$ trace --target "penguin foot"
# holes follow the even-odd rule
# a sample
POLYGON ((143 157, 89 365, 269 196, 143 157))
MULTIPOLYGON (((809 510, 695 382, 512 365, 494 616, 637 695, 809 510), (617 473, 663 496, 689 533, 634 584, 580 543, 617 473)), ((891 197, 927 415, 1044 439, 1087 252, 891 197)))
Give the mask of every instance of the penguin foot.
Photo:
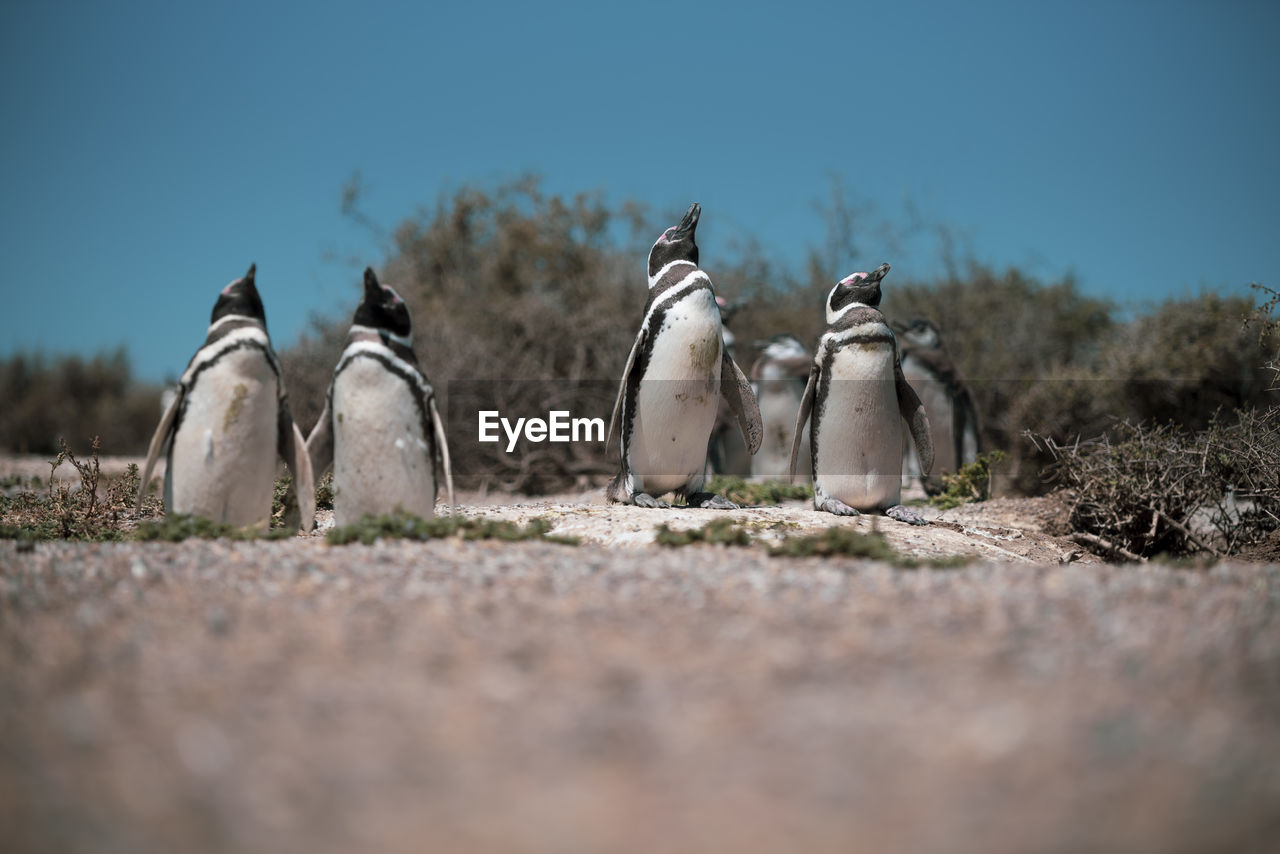
POLYGON ((725 510, 733 510, 740 509, 739 505, 715 493, 703 492, 697 492, 688 496, 687 501, 688 506, 704 509, 725 510))
POLYGON ((818 509, 835 515, 844 516, 857 516, 861 515, 858 510, 834 498, 826 497, 822 502, 818 509))
POLYGON ((632 501, 636 506, 648 508, 669 508, 671 504, 660 500, 646 493, 635 493, 632 497, 632 501))
POLYGON ((913 525, 926 525, 929 523, 918 512, 902 505, 896 505, 885 510, 885 515, 898 521, 913 525))

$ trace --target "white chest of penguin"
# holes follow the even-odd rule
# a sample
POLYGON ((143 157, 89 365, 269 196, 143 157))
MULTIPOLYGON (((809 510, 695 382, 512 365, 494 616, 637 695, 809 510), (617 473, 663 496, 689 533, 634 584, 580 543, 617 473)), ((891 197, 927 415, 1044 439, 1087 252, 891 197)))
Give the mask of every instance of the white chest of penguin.
POLYGON ((677 302, 668 309, 656 334, 638 394, 631 458, 634 469, 641 472, 684 478, 705 465, 706 441, 718 412, 723 346, 719 313, 711 291, 703 289, 677 302))
POLYGON ((403 378, 387 370, 380 362, 370 358, 356 358, 333 380, 334 483, 342 484, 335 495, 335 520, 339 525, 351 522, 347 508, 360 508, 360 512, 390 512, 396 508, 425 517, 433 516, 435 491, 433 449, 424 432, 424 419, 415 389, 403 378))
POLYGON ((278 378, 260 351, 247 348, 228 352, 197 378, 187 397, 183 420, 176 432, 170 454, 172 503, 174 512, 195 514, 236 525, 253 524, 270 515, 271 485, 275 477, 278 395, 278 378))
POLYGON ((717 410, 721 376, 722 341, 719 314, 710 291, 702 290, 675 304, 667 311, 655 336, 639 391, 638 415, 645 420, 666 416, 685 418, 709 409, 713 418, 717 410))
POLYGON ((656 332, 650 358, 644 376, 645 380, 702 380, 710 384, 712 395, 718 394, 722 351, 723 346, 721 321, 713 293, 708 289, 699 289, 676 302, 665 312, 660 327, 656 332))
POLYGON ((858 509, 869 510, 897 501, 900 493, 900 476, 903 432, 897 399, 894 370, 895 351, 892 343, 850 343, 840 347, 831 360, 825 400, 820 409, 815 407, 813 451, 820 471, 819 484, 826 493, 858 509))

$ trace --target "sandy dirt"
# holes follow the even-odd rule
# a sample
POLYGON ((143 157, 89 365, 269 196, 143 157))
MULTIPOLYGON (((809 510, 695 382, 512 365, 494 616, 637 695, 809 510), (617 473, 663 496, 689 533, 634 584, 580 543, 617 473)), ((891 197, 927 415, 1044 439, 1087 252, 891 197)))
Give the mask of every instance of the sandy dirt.
MULTIPOLYGON (((521 851, 1270 852, 1280 846, 1280 566, 1228 563, 1206 570, 1104 565, 1043 531, 1056 512, 1051 500, 1003 500, 952 511, 924 529, 866 517, 839 523, 881 530, 897 548, 920 555, 973 554, 976 562, 957 570, 900 570, 862 559, 770 558, 764 547, 652 546, 653 525, 700 526, 717 512, 610 507, 589 495, 503 501, 463 495, 464 513, 521 520, 541 515, 585 545, 446 541, 329 547, 319 534, 286 542, 0 546, 0 837, 5 851, 521 851)), ((834 522, 795 504, 731 512, 764 541, 834 522)))

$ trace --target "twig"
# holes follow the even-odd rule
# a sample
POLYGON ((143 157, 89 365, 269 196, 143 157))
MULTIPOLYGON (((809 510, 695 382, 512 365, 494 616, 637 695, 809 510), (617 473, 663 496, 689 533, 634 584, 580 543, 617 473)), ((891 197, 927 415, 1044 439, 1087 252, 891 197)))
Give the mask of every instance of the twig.
POLYGON ((1076 532, 1071 535, 1071 539, 1080 544, 1096 546, 1135 562, 1145 563, 1149 560, 1101 537, 1083 532, 1076 532))

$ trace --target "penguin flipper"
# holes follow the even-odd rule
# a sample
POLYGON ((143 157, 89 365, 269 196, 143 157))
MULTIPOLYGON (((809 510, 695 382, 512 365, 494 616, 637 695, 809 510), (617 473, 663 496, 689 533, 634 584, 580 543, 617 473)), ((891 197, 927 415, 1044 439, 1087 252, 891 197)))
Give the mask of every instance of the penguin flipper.
POLYGON ((900 415, 906 422, 911 436, 915 443, 922 476, 928 476, 932 470, 934 454, 928 418, 923 405, 903 374, 900 361, 895 360, 895 387, 900 415))
POLYGON ((802 431, 809 419, 820 369, 816 363, 810 368, 809 377, 799 407, 794 431, 789 463, 789 482, 793 484, 803 435, 802 431))
POLYGON ((434 395, 427 401, 435 435, 437 451, 445 476, 446 488, 451 515, 457 515, 457 511, 450 459, 445 430, 436 405, 434 395))
MULTIPOLYGON (((147 493, 149 481, 156 461, 170 441, 176 419, 176 415, 185 395, 185 388, 179 385, 176 395, 164 413, 150 443, 147 458, 142 472, 139 490, 135 505, 135 511, 140 511, 143 499, 147 493)), ((169 475, 169 467, 166 467, 166 479, 169 475)))
POLYGON ((758 451, 763 437, 763 427, 758 402, 749 382, 734 360, 724 351, 722 355, 721 380, 720 389, 731 410, 736 416, 749 453, 753 455, 758 451))
POLYGON ((312 466, 305 441, 291 415, 286 398, 281 397, 279 407, 277 425, 277 449, 290 471, 293 481, 293 488, 300 513, 299 528, 302 533, 310 532, 314 524, 315 508, 315 486, 312 466))
POLYGON ((296 479, 299 504, 301 513, 300 530, 305 533, 311 531, 314 525, 316 506, 314 473, 306 450, 305 441, 298 426, 294 422, 292 429, 294 446, 297 450, 296 456, 298 468, 295 475, 296 479))
POLYGON ((333 461, 334 445, 332 427, 332 412, 330 395, 326 395, 324 409, 306 440, 305 447, 310 460, 313 477, 322 477, 331 466, 333 461))
POLYGON ((647 337, 647 329, 642 328, 637 336, 629 355, 623 372, 618 394, 612 413, 608 432, 606 438, 606 454, 610 446, 627 393, 627 389, 631 382, 631 374, 635 366, 636 356, 640 352, 647 337))

